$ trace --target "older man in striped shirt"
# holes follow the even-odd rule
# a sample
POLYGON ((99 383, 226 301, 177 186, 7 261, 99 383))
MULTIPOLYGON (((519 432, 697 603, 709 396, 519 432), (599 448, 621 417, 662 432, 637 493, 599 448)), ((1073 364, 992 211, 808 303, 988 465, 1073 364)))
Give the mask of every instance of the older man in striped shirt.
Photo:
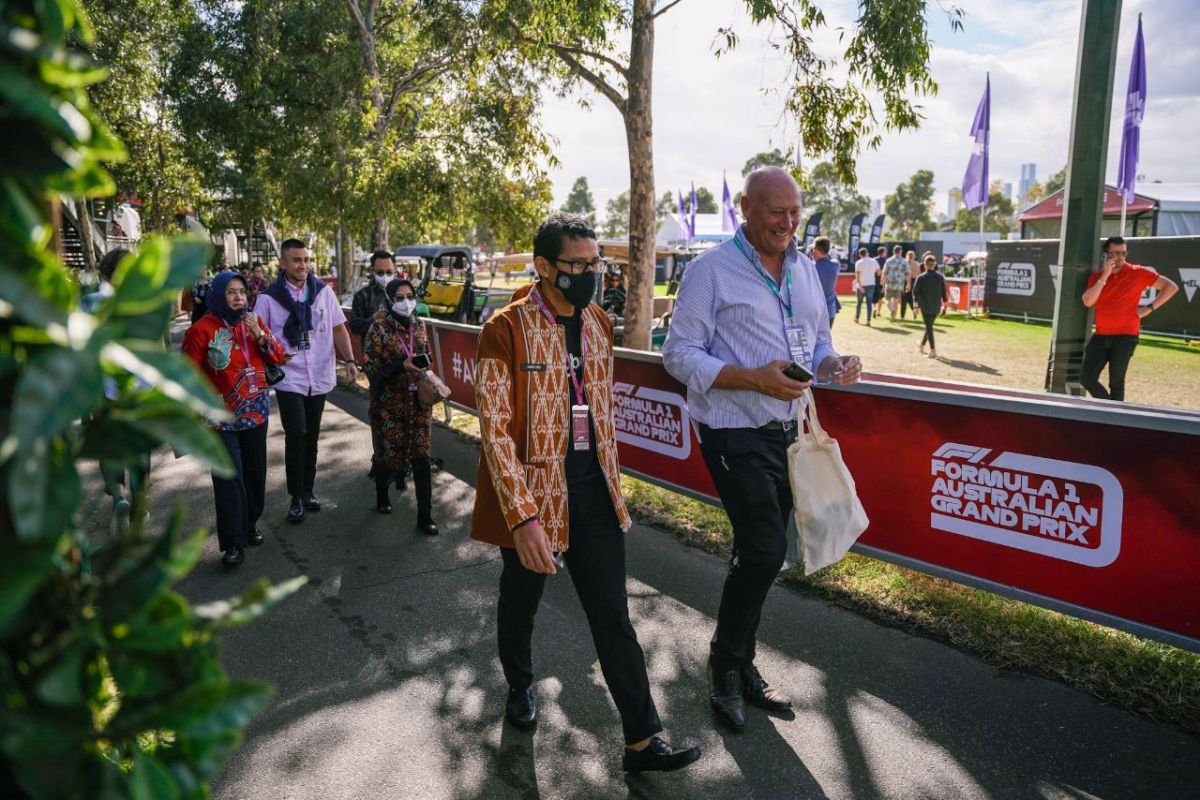
POLYGON ((791 709, 791 700, 767 684, 754 666, 757 630, 765 597, 786 558, 785 530, 793 508, 785 450, 796 438, 797 402, 811 382, 792 379, 783 370, 796 363, 822 382, 852 384, 862 375, 858 356, 840 356, 833 348, 827 307, 814 263, 799 251, 794 237, 801 220, 801 191, 789 172, 773 166, 753 171, 746 181, 741 206, 745 221, 733 238, 699 256, 686 271, 663 352, 665 368, 686 385, 689 410, 699 425, 702 453, 735 532, 730 567, 725 583, 709 655, 710 704, 718 719, 735 730, 746 726, 744 700, 769 711, 785 712, 791 709))

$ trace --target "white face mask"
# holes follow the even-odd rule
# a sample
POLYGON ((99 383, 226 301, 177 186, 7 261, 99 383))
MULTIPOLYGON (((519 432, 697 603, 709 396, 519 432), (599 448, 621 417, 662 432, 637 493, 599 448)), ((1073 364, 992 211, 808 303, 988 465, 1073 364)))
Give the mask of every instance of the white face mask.
POLYGON ((392 306, 392 310, 397 314, 401 316, 410 316, 415 309, 416 305, 415 299, 410 299, 397 300, 392 306))
POLYGON ((381 288, 385 288, 391 281, 395 279, 395 274, 375 274, 375 279, 381 288))

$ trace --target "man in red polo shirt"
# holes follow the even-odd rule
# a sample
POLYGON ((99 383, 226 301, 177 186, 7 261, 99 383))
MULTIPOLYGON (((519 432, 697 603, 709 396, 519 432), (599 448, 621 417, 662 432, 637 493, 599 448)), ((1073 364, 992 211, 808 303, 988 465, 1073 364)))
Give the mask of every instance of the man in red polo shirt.
POLYGON ((1126 262, 1127 248, 1123 236, 1111 236, 1104 242, 1105 261, 1102 269, 1090 276, 1087 289, 1082 296, 1084 306, 1095 310, 1095 332, 1086 346, 1082 368, 1081 383, 1093 397, 1120 401, 1124 399, 1124 385, 1127 368, 1137 344, 1143 318, 1165 304, 1178 290, 1177 284, 1150 268, 1126 262), (1146 287, 1153 287, 1158 293, 1148 305, 1138 305, 1146 287), (1107 363, 1109 370, 1109 389, 1104 388, 1098 378, 1107 363))

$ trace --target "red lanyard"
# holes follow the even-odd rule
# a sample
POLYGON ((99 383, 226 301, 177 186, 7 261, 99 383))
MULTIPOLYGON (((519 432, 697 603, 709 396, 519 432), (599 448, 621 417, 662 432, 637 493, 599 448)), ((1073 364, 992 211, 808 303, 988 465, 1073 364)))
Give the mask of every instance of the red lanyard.
MULTIPOLYGON (((574 392, 577 405, 585 405, 583 383, 576 374, 571 362, 571 357, 569 351, 566 356, 566 367, 574 392)), ((554 316, 545 303, 537 289, 531 290, 530 295, 549 323, 553 326, 559 325, 554 316)), ((581 364, 586 363, 586 324, 581 314, 580 318, 581 330, 581 364)))
POLYGON ((401 349, 408 358, 412 358, 415 353, 415 334, 416 322, 414 319, 409 326, 407 348, 403 340, 400 341, 401 349))
POLYGON ((239 348, 243 355, 246 367, 252 367, 248 342, 247 330, 244 321, 240 320, 232 326, 226 323, 227 327, 231 328, 231 332, 238 344, 239 348))

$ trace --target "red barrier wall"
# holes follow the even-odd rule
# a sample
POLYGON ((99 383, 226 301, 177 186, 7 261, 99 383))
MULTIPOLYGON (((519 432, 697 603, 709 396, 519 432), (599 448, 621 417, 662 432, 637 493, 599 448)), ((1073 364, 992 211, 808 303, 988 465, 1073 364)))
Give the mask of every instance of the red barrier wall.
MULTIPOLYGON (((1126 405, 1002 388, 873 374, 858 387, 816 389, 816 399, 823 424, 839 443, 871 522, 856 551, 1200 652, 1200 595, 1196 571, 1200 558, 1200 493, 1196 489, 1200 451, 1200 413, 1126 405)), ((685 388, 666 373, 657 354, 618 350, 615 368, 615 416, 623 470, 681 493, 717 503, 685 402, 685 388)), ((452 389, 454 404, 474 411, 473 371, 477 327, 432 321, 437 371, 452 389)))

